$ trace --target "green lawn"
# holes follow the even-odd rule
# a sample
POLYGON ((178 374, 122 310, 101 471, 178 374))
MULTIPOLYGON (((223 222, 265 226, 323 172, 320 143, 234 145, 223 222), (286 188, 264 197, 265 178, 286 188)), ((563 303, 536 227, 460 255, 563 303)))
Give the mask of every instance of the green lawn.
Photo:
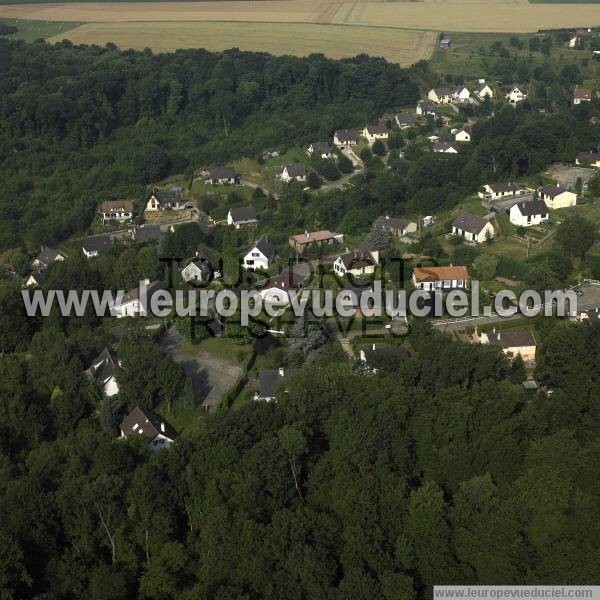
POLYGON ((57 22, 35 21, 29 21, 10 19, 2 19, 1 22, 18 27, 18 32, 4 37, 8 39, 21 39, 27 42, 32 42, 41 38, 46 39, 60 34, 83 24, 79 22, 57 22))
POLYGON ((244 362, 250 355, 253 348, 249 345, 237 345, 233 339, 220 337, 213 337, 202 340, 197 347, 214 354, 227 361, 239 363, 244 362))

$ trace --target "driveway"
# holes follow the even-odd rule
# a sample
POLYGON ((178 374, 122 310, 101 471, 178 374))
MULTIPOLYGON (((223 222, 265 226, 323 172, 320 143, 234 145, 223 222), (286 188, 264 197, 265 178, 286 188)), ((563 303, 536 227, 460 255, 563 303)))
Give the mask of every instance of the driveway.
POLYGON ((549 169, 548 174, 563 186, 569 189, 574 189, 578 178, 581 178, 583 185, 596 174, 595 170, 590 168, 574 167, 559 164, 555 164, 549 169))
POLYGON ((199 348, 194 348, 194 354, 188 354, 180 350, 182 341, 174 326, 171 326, 162 338, 160 344, 163 349, 171 353, 176 363, 180 364, 192 381, 195 399, 211 413, 219 404, 222 394, 228 391, 235 383, 242 373, 242 368, 232 362, 227 361, 216 355, 199 348))

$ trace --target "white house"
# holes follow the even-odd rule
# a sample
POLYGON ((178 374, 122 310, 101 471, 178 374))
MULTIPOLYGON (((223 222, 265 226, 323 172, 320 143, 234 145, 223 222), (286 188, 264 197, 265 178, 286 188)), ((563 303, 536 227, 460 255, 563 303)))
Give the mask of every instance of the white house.
POLYGON ((464 238, 467 242, 482 243, 494 237, 495 231, 493 226, 490 222, 479 216, 465 212, 461 212, 452 223, 452 233, 457 236, 464 238))
POLYGON ((84 373, 89 380, 98 382, 102 389, 105 396, 110 397, 119 393, 119 386, 116 377, 117 370, 121 363, 116 354, 105 348, 92 362, 90 366, 84 373))
POLYGON ((450 104, 452 101, 456 90, 452 88, 448 87, 441 87, 437 88, 433 88, 428 92, 427 99, 436 104, 450 104))
POLYGON ((533 332, 525 330, 515 331, 497 331, 495 329, 491 332, 482 332, 479 338, 480 343, 485 344, 493 344, 498 346, 502 349, 503 353, 512 358, 520 355, 525 363, 531 363, 535 362, 536 354, 536 341, 533 332))
POLYGON ((506 183, 499 183, 485 184, 482 190, 478 192, 478 196, 483 199, 492 200, 492 201, 506 198, 515 197, 526 193, 529 191, 513 182, 506 183))
POLYGON ((334 132, 334 145, 340 148, 346 149, 351 147, 357 145, 358 141, 358 137, 354 129, 341 129, 334 132))
POLYGON ((576 87, 573 92, 573 104, 578 105, 584 102, 591 102, 592 98, 592 90, 584 88, 576 87))
POLYGON ((410 233, 416 233, 418 228, 417 222, 406 219, 391 217, 388 215, 377 217, 374 222, 373 226, 395 237, 403 237, 410 233))
POLYGON ((600 153, 590 152, 582 152, 577 155, 576 160, 576 164, 584 166, 590 166, 594 168, 600 168, 600 153))
POLYGON ((140 317, 151 316, 151 298, 154 293, 161 289, 161 285, 159 281, 155 281, 151 283, 149 279, 141 281, 139 286, 124 294, 121 299, 121 302, 114 305, 114 313, 116 318, 135 317, 140 317))
POLYGON ((87 259, 98 257, 97 256, 104 250, 110 246, 111 242, 111 238, 106 235, 100 235, 86 238, 82 244, 82 250, 87 259))
POLYGON ((249 271, 260 270, 267 270, 271 265, 275 256, 275 248, 266 238, 261 237, 249 250, 244 257, 243 261, 244 269, 249 271))
POLYGON ((458 150, 457 150, 456 146, 451 143, 443 142, 437 142, 433 144, 433 153, 441 153, 458 154, 458 150))
POLYGON ((41 288, 46 280, 48 273, 48 268, 44 269, 39 269, 34 271, 26 278, 25 283, 25 287, 36 287, 41 288))
POLYGON ((373 274, 376 268, 378 251, 374 257, 371 252, 360 249, 360 250, 353 252, 348 251, 337 256, 333 263, 333 270, 337 275, 342 276, 349 274, 354 277, 373 274))
POLYGON ((522 90, 516 86, 512 88, 508 92, 505 97, 510 103, 514 105, 523 101, 527 98, 527 94, 522 90))
POLYGON ((163 211, 168 209, 171 210, 181 210, 185 209, 185 203, 181 196, 181 189, 175 186, 174 186, 168 190, 162 190, 156 187, 153 188, 147 200, 145 210, 151 212, 163 211))
POLYGON ((279 275, 272 277, 265 282, 264 287, 258 292, 265 303, 276 304, 284 306, 290 304, 290 291, 298 292, 304 283, 305 278, 292 270, 288 268, 281 272, 279 275))
POLYGON ((449 291, 453 289, 467 289, 468 281, 469 277, 467 268, 463 266, 450 267, 415 267, 412 274, 412 282, 415 288, 426 291, 449 291))
POLYGON ((40 252, 36 258, 32 262, 31 267, 35 270, 44 270, 56 261, 61 262, 66 259, 66 255, 58 250, 45 246, 41 246, 40 252))
POLYGON ((431 116, 434 118, 439 118, 440 114, 434 103, 428 100, 422 100, 424 101, 419 101, 416 107, 416 114, 419 116, 431 116))
POLYGON ((509 218, 510 222, 517 226, 527 227, 529 226, 538 225, 548 220, 548 209, 545 203, 541 200, 533 200, 525 202, 518 202, 511 207, 509 213, 509 218))
POLYGON ((454 137, 455 141, 460 142, 470 142, 471 140, 471 135, 470 131, 466 128, 461 128, 461 129, 457 131, 454 135, 454 137))
POLYGON ((233 226, 237 229, 245 225, 256 225, 258 222, 256 211, 253 206, 249 206, 245 207, 231 208, 228 213, 227 220, 228 225, 233 226))
POLYGON ((280 176, 281 180, 287 183, 292 181, 305 182, 306 180, 306 173, 304 165, 300 163, 292 163, 284 166, 282 172, 280 176))
POLYGON ((106 201, 101 204, 99 210, 103 224, 110 223, 115 221, 120 223, 130 221, 133 217, 133 203, 128 200, 115 200, 111 201, 106 201))
POLYGON ((575 37, 570 38, 568 42, 569 49, 570 48, 575 48, 579 45, 580 39, 578 36, 573 36, 575 37))
POLYGON ((548 208, 553 209, 567 208, 568 207, 575 206, 577 202, 577 194, 568 190, 557 183, 556 185, 549 185, 542 187, 539 191, 539 196, 546 204, 548 208))
POLYGON ((333 158, 335 155, 332 150, 329 144, 325 142, 316 142, 311 144, 308 148, 306 152, 310 157, 319 157, 325 159, 333 158))
POLYGON ((180 264, 179 271, 182 280, 188 283, 205 283, 210 281, 214 275, 214 270, 209 260, 206 256, 196 253, 196 255, 192 258, 187 259, 180 264))
POLYGON ((177 437, 176 430, 160 417, 148 409, 136 406, 131 413, 124 418, 120 425, 121 438, 130 438, 140 435, 144 437, 148 442, 151 450, 165 449, 171 446, 177 437))
POLYGON ((453 100, 460 103, 464 103, 469 102, 471 98, 471 94, 468 88, 464 86, 460 86, 453 93, 453 100))
POLYGON ((484 82, 483 83, 476 92, 477 97, 481 100, 488 98, 494 98, 494 92, 490 85, 484 82))
POLYGON ((240 182, 240 178, 233 167, 229 166, 218 166, 210 168, 209 177, 204 183, 215 185, 233 185, 240 182))
POLYGON ((377 140, 387 140, 389 136, 389 132, 387 128, 383 125, 367 125, 362 131, 362 136, 366 138, 369 144, 373 144, 377 140))

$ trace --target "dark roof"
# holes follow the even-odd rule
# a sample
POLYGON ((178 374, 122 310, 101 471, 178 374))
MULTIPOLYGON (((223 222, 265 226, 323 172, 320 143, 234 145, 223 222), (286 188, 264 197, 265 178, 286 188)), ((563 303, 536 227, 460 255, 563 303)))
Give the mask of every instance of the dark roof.
POLYGON ((457 150, 457 148, 454 144, 446 142, 435 142, 433 145, 433 150, 439 152, 447 152, 448 150, 452 148, 452 149, 457 150))
POLYGON ((113 211, 118 211, 133 212, 133 202, 129 200, 111 200, 109 201, 104 201, 100 206, 99 210, 103 213, 109 213, 113 211))
POLYGON ((258 373, 258 397, 269 398, 275 397, 277 389, 281 383, 298 372, 299 372, 299 369, 279 369, 275 370, 260 370, 258 373))
POLYGON ((40 269, 33 272, 29 277, 34 279, 35 283, 38 287, 42 287, 47 278, 48 272, 48 268, 43 268, 45 269, 40 269))
POLYGON ((375 264, 371 257, 359 251, 360 252, 349 252, 339 255, 339 259, 340 258, 344 266, 347 270, 352 269, 365 267, 370 266, 375 264))
POLYGON ((150 410, 136 406, 131 413, 124 418, 120 426, 123 435, 128 436, 136 434, 142 435, 150 441, 160 434, 172 440, 177 437, 177 433, 174 428, 157 415, 150 410))
POLYGON ((119 363, 117 355, 109 350, 108 348, 104 348, 100 354, 92 361, 91 365, 86 372, 86 375, 92 379, 103 382, 115 375, 119 363))
POLYGON ((497 193, 504 192, 502 193, 511 192, 518 192, 521 188, 519 185, 512 182, 507 183, 494 183, 489 185, 493 192, 497 193))
POLYGON ((590 321, 599 321, 600 319, 600 312, 598 308, 597 308, 589 310, 585 311, 584 311, 587 317, 590 321))
POLYGON ((229 208, 231 209, 229 211, 234 222, 248 222, 257 220, 256 209, 252 206, 248 206, 246 207, 229 208))
POLYGON ((397 113, 395 118, 398 124, 412 124, 416 122, 418 118, 416 114, 407 112, 397 113))
POLYGON ((489 331, 487 334, 488 340, 492 343, 498 345, 503 348, 532 346, 536 346, 535 338, 532 332, 527 330, 520 331, 502 331, 494 333, 489 331))
POLYGON ((331 153, 331 148, 329 144, 325 142, 316 142, 312 144, 311 144, 313 151, 319 154, 327 154, 331 153))
POLYGON ((156 187, 152 189, 152 191, 149 197, 155 196, 158 201, 160 205, 166 207, 181 204, 182 202, 181 196, 179 188, 175 188, 167 190, 163 190, 156 187))
POLYGON ((179 264, 179 269, 180 271, 184 269, 191 264, 195 264, 199 269, 203 270, 207 270, 212 269, 211 263, 208 257, 199 253, 194 256, 185 260, 179 264))
POLYGON ((456 88, 452 88, 444 86, 436 88, 433 89, 434 93, 435 92, 438 97, 443 96, 451 96, 456 90, 456 88))
POLYGON ((145 225, 137 226, 133 228, 132 233, 132 237, 136 242, 141 243, 149 241, 154 241, 159 239, 165 234, 161 230, 159 225, 149 225, 145 225))
POLYGON ((305 175, 305 168, 303 164, 295 162, 295 163, 286 164, 284 168, 286 169, 289 176, 292 177, 301 177, 305 175))
MULTIPOLYGON (((138 299, 140 295, 140 284, 138 286, 130 290, 124 294, 121 300, 121 305, 123 305, 134 301, 138 299)), ((152 294, 160 289, 161 289, 162 285, 160 281, 156 281, 150 282, 146 279, 146 292, 149 303, 152 294)))
POLYGON ((420 106, 423 110, 434 113, 439 113, 439 110, 433 102, 428 100, 422 100, 418 102, 417 106, 420 106))
POLYGON ((600 161, 600 153, 596 152, 582 152, 577 155, 577 159, 581 162, 593 162, 600 161))
POLYGON ((367 132, 371 135, 379 134, 383 134, 388 132, 388 128, 384 125, 379 124, 375 125, 367 125, 366 128, 367 132))
POLYGON ((295 289, 304 283, 305 277, 293 271, 292 269, 286 268, 279 274, 270 278, 265 282, 264 289, 268 289, 274 287, 284 290, 295 289))
POLYGON ((523 216, 528 216, 548 214, 548 208, 543 200, 532 200, 530 201, 525 201, 517 202, 516 205, 518 209, 523 216))
POLYGON ((540 189, 540 193, 549 197, 553 198, 569 190, 568 190, 560 185, 546 185, 540 189))
POLYGON ((405 230, 406 228, 412 221, 407 219, 397 218, 386 216, 380 216, 375 220, 374 225, 375 227, 380 228, 384 230, 394 229, 405 230))
POLYGON ((340 129, 335 132, 335 136, 341 141, 352 141, 357 140, 357 135, 355 129, 340 129))
POLYGON ((99 252, 104 249, 111 245, 111 238, 106 235, 99 235, 101 236, 96 236, 85 238, 82 244, 82 248, 88 253, 93 252, 99 252))
POLYGON ((410 353, 404 346, 400 346, 378 345, 375 344, 367 348, 363 348, 367 362, 368 362, 369 357, 372 357, 384 355, 395 355, 406 360, 410 358, 410 353))
POLYGON ((275 255, 275 248, 265 237, 261 237, 250 249, 249 252, 254 248, 258 249, 261 253, 267 257, 269 261, 272 261, 275 255))
POLYGON ((469 232, 474 234, 478 234, 481 232, 488 222, 480 216, 464 212, 461 212, 455 219, 452 225, 460 230, 469 232))
POLYGON ((210 179, 234 179, 238 176, 234 168, 230 166, 218 166, 210 169, 210 179))
POLYGON ((46 265, 51 264, 59 256, 65 256, 61 252, 50 247, 46 246, 42 246, 41 250, 37 257, 38 261, 46 265))

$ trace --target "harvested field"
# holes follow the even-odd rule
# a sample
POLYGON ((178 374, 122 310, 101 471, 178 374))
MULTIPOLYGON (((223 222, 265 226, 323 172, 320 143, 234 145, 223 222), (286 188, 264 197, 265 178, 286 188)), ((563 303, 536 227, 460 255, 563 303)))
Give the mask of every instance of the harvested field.
POLYGON ((236 1, 226 0, 201 2, 153 2, 144 4, 127 2, 105 3, 88 2, 84 3, 0 5, 0 17, 33 20, 94 22, 138 22, 142 21, 181 22, 207 21, 285 23, 330 23, 347 25, 443 31, 504 32, 534 32, 540 29, 600 26, 600 6, 596 4, 530 4, 525 0, 426 0, 419 2, 341 2, 334 0, 282 0, 236 1))
POLYGON ((74 43, 105 45, 109 40, 122 48, 142 49, 148 46, 155 51, 170 51, 180 48, 202 47, 211 50, 218 51, 238 46, 241 50, 266 51, 276 55, 288 54, 303 56, 313 53, 322 53, 333 58, 351 57, 363 52, 375 56, 383 56, 389 60, 407 66, 421 59, 430 59, 438 35, 433 32, 361 27, 303 24, 280 24, 276 27, 268 23, 256 23, 251 26, 241 23, 96 23, 83 25, 48 40, 59 41, 66 38, 74 43))

